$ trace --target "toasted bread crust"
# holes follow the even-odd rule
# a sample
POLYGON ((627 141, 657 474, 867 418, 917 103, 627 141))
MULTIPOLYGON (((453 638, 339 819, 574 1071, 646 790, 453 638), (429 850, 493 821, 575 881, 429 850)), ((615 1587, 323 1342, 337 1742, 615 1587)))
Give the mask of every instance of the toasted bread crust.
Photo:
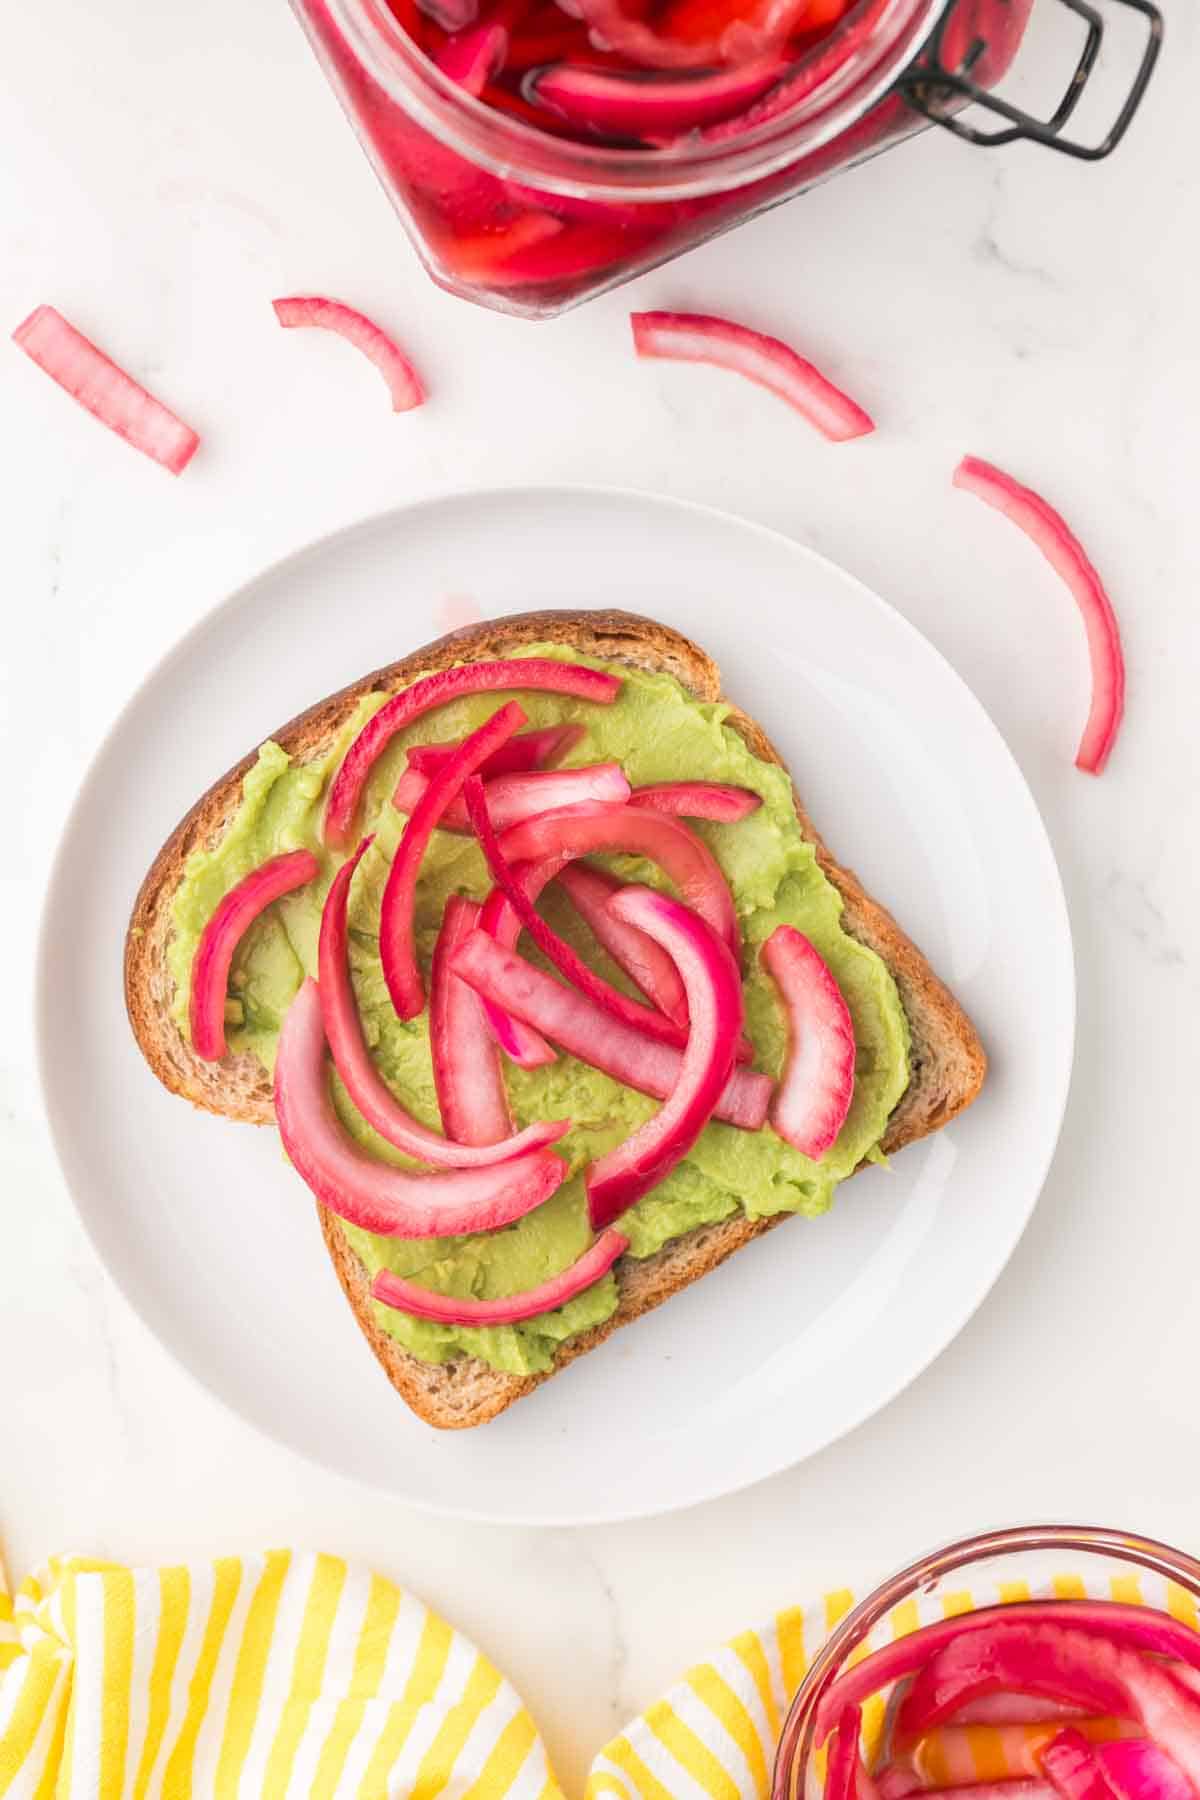
MULTIPOLYGON (((318 1206, 321 1228, 341 1285, 364 1334, 396 1390, 425 1422, 444 1428, 465 1428, 486 1422, 613 1333, 715 1268, 738 1249, 794 1214, 753 1221, 741 1216, 694 1230, 645 1260, 623 1259, 616 1268, 620 1304, 610 1320, 562 1344, 549 1374, 523 1377, 499 1373, 472 1356, 433 1366, 408 1353, 377 1324, 366 1272, 335 1215, 318 1206)), ((131 1025, 148 1064, 163 1084, 205 1110, 246 1122, 269 1125, 274 1118, 270 1079, 248 1054, 211 1065, 196 1057, 172 1017, 173 987, 167 962, 172 903, 190 852, 217 843, 240 805, 242 779, 256 759, 256 749, 223 776, 187 814, 157 855, 137 896, 125 945, 125 994, 131 1025)), ((650 619, 616 610, 535 612, 466 627, 360 680, 293 719, 273 737, 298 762, 321 755, 366 692, 390 693, 409 683, 417 673, 507 654, 526 644, 548 641, 644 670, 671 673, 697 700, 721 699, 720 672, 713 660, 683 635, 650 619)), ((801 829, 815 847, 821 867, 843 896, 845 929, 884 958, 896 981, 911 1033, 911 1083, 889 1120, 883 1146, 889 1154, 944 1126, 976 1098, 985 1076, 986 1058, 977 1034, 955 999, 889 913, 865 892, 854 873, 837 864, 798 802, 801 829)), ((782 765, 782 760, 757 722, 736 708, 729 721, 759 758, 782 765)))

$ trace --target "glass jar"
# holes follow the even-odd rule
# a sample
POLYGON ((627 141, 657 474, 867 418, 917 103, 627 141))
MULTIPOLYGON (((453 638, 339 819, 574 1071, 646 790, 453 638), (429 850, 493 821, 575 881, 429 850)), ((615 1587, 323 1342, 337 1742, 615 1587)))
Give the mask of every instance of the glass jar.
POLYGON ((834 29, 788 71, 773 92, 730 130, 719 125, 659 149, 614 148, 555 135, 472 97, 416 47, 385 0, 291 0, 430 276, 447 291, 519 317, 546 318, 653 267, 933 122, 980 143, 1028 138, 1088 160, 1109 154, 1126 130, 1149 80, 1161 38, 1162 17, 1151 0, 859 0, 834 29), (992 92, 1013 62, 1034 6, 1058 3, 1080 17, 1086 33, 1081 59, 1054 117, 1038 121, 992 92), (1063 133, 1095 63, 1105 26, 1099 7, 1131 7, 1146 20, 1145 46, 1118 118, 1101 143, 1084 145, 1063 133), (960 114, 974 103, 991 115, 988 125, 970 125, 960 114))
POLYGON ((864 1652, 892 1641, 898 1619, 906 1631, 947 1616, 1027 1598, 1119 1600, 1152 1607, 1200 1630, 1200 1562, 1185 1553, 1134 1534, 1092 1527, 1040 1526, 1004 1530, 965 1539, 929 1555, 883 1583, 846 1617, 816 1653, 794 1698, 780 1738, 772 1785, 772 1800, 821 1800, 825 1755, 814 1748, 817 1705, 833 1681, 864 1652))

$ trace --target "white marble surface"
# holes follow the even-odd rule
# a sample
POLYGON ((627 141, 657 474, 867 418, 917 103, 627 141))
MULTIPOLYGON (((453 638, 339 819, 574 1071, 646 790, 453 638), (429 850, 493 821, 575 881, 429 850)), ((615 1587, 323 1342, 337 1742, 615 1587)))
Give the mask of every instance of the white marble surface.
POLYGON ((570 1787, 609 1729, 698 1650, 787 1595, 866 1576, 950 1534, 986 1523, 1074 1513, 1200 1541, 1200 1428, 1195 1401, 1200 1230, 1194 1165, 1197 680, 1200 670, 1196 176, 1190 146, 1200 38, 1192 9, 1174 4, 1162 76, 1123 153, 1093 169, 1020 147, 984 155, 932 134, 555 326, 530 327, 452 303, 424 281, 281 0, 268 5, 10 0, 0 61, 0 326, 51 300, 171 399, 205 434, 204 450, 178 484, 112 443, 0 342, 0 507, 5 555, 2 698, 8 817, 0 894, 4 1020, 0 1125, 4 1227, 0 1269, 0 1532, 13 1573, 64 1546, 143 1560, 284 1541, 344 1549, 413 1584, 494 1651, 527 1693, 570 1787), (170 1362, 120 1301, 81 1235, 40 1119, 29 1022, 32 936, 56 834, 80 772, 123 700, 186 626, 253 570, 322 531, 409 498, 467 485, 549 479, 626 483, 715 502, 794 532, 878 587, 948 654, 1001 724, 1044 810, 1066 878, 1080 965, 1077 1075, 1059 1155, 1028 1236, 990 1300, 953 1349, 884 1415, 808 1465, 744 1495, 671 1519, 602 1530, 527 1533, 445 1524, 300 1464, 229 1417, 170 1362), (1079 629, 1068 604, 1018 540, 947 486, 966 447, 1011 465, 1059 499, 1105 570, 1125 624, 1130 670, 1129 724, 1108 776, 1093 784, 1070 765, 1086 694, 1079 629), (804 344, 876 412, 881 432, 853 461, 822 444, 768 397, 720 377, 636 365, 624 321, 630 303, 691 305, 751 318, 804 344), (298 287, 341 294, 392 322, 430 377, 431 404, 400 420, 342 346, 280 335, 268 300, 298 287))

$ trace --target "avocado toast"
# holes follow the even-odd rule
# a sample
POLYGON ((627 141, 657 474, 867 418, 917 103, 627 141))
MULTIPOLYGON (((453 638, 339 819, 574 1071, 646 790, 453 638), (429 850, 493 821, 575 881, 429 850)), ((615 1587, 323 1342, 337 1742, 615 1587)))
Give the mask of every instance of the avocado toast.
MULTIPOLYGON (((126 998, 133 1029, 150 1066, 167 1087, 213 1113, 261 1125, 275 1122, 271 1069, 282 1009, 315 962, 313 913, 290 895, 255 940, 249 968, 234 966, 230 1054, 217 1063, 195 1055, 187 1029, 186 981, 198 928, 249 859, 310 842, 329 777, 362 719, 418 676, 465 663, 554 651, 627 674, 628 700, 595 730, 590 755, 619 753, 637 782, 661 780, 678 745, 689 775, 743 780, 766 796, 758 825, 706 828, 747 925, 747 1028, 762 1067, 779 1058, 779 1029, 757 961, 755 932, 780 916, 779 892, 796 901, 796 923, 826 932, 822 945, 842 983, 855 989, 854 1022, 860 1048, 854 1113, 825 1167, 806 1166, 768 1131, 755 1138, 715 1123, 705 1133, 705 1149, 633 1210, 632 1246, 603 1284, 536 1329, 471 1337, 394 1316, 370 1297, 370 1278, 397 1247, 365 1235, 319 1205, 321 1228, 347 1298, 386 1373, 412 1408, 432 1425, 461 1428, 485 1422, 623 1324, 659 1304, 794 1211, 824 1211, 839 1177, 942 1126, 976 1096, 986 1063, 970 1021, 894 921, 825 850, 787 783, 780 760, 759 726, 721 698, 719 669, 703 651, 670 628, 630 614, 561 612, 525 615, 467 628, 367 677, 298 717, 214 785, 186 817, 157 856, 135 904, 126 950, 126 998)), ((569 1184, 533 1218, 498 1236, 501 1245, 439 1243, 437 1266, 412 1259, 397 1272, 469 1292, 502 1278, 523 1288, 541 1258, 555 1268, 581 1248, 580 1198, 569 1184)), ((556 1094, 556 1116, 582 1112, 589 1123, 559 1148, 581 1160, 600 1153, 655 1107, 566 1058, 539 1082, 509 1070, 517 1118, 556 1094)), ((388 1078, 434 1127, 423 1035, 394 1021, 372 961, 369 916, 359 915, 356 988, 388 1078)), ((443 845, 428 885, 444 895, 487 882, 474 845, 439 831, 443 845)), ((387 798, 404 754, 400 746, 367 814, 385 836, 387 798)), ((534 716, 534 724, 585 717, 587 709, 563 701, 534 716)), ((442 730, 436 714, 421 721, 413 741, 442 730)), ((382 845, 375 883, 387 872, 387 845, 382 845)))

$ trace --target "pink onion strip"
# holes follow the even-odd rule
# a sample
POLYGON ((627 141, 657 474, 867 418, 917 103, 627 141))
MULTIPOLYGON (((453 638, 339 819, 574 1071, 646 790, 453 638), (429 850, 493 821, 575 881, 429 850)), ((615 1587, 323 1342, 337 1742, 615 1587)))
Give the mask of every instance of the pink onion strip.
MULTIPOLYGON (((514 1136, 506 1110, 500 1113, 501 1129, 486 1136, 462 1136, 446 1121, 449 1140, 421 1124, 400 1104, 376 1068, 363 1036, 349 968, 348 897, 355 870, 373 839, 367 837, 334 877, 323 909, 318 946, 319 990, 324 1028, 333 1060, 349 1097, 366 1122, 387 1141, 409 1156, 436 1168, 486 1167, 544 1148, 557 1141, 569 1127, 563 1122, 541 1122, 514 1136)), ((464 1012, 473 1007, 493 1066, 497 1061, 493 1044, 473 995, 463 989, 464 1012)), ((436 1009, 430 1032, 435 1040, 435 1078, 436 1074, 436 1009)), ((470 1055, 470 1044, 463 1038, 463 1057, 470 1055)))
POLYGON ((514 1325, 559 1309, 607 1275, 621 1254, 628 1248, 628 1239, 612 1229, 600 1235, 589 1249, 568 1268, 530 1291, 498 1299, 482 1300, 438 1294, 381 1269, 371 1287, 375 1300, 418 1317, 453 1325, 486 1326, 514 1325))
POLYGON ((408 821, 394 855, 382 896, 379 929, 379 947, 385 982, 399 1017, 404 1020, 416 1017, 424 1007, 424 988, 416 957, 413 917, 417 883, 428 844, 444 812, 489 754, 525 723, 526 714, 517 702, 509 701, 462 743, 456 754, 432 780, 408 821))
POLYGON ((317 859, 310 851, 298 850, 279 855, 250 872, 223 897, 202 932, 192 963, 189 1011, 190 1032, 194 1053, 206 1060, 219 1061, 226 1055, 225 1010, 229 975, 236 948, 253 922, 275 901, 311 881, 318 873, 317 859))
POLYGON ((416 1175, 365 1155, 343 1131, 334 1114, 327 1083, 326 1042, 317 983, 307 979, 289 1008, 279 1039, 275 1073, 275 1110, 280 1135, 289 1160, 321 1204, 344 1220, 378 1235, 419 1239, 470 1234, 497 1229, 516 1222, 549 1198, 566 1178, 567 1164, 547 1151, 486 1168, 416 1175))
POLYGON ((129 444, 177 476, 186 467, 200 444, 200 436, 124 371, 50 305, 40 305, 14 331, 13 340, 29 358, 90 414, 129 444))
POLYGON ((336 333, 367 357, 377 368, 387 384, 392 400, 393 411, 399 413, 419 407, 426 397, 415 367, 391 337, 362 313, 341 302, 323 297, 298 295, 279 298, 272 302, 279 324, 286 328, 320 328, 336 333))
POLYGON ((554 692, 598 704, 612 704, 622 686, 618 678, 577 664, 563 664, 550 659, 517 659, 468 663, 420 679, 391 698, 367 722, 347 750, 331 786, 324 821, 324 840, 333 847, 348 848, 360 797, 371 768, 395 736, 425 714, 464 697, 497 690, 554 692))
POLYGON ((1119 627, 1111 602, 1097 571, 1061 515, 1036 493, 987 461, 967 456, 954 473, 954 485, 984 501, 1017 525, 1042 553, 1074 597, 1084 621, 1092 675, 1092 696, 1089 714, 1076 757, 1076 767, 1097 776, 1103 771, 1116 739, 1124 713, 1126 674, 1119 627))
POLYGON ((846 441, 874 432, 874 422, 866 412, 786 343, 737 323, 710 315, 661 312, 631 314, 635 350, 640 357, 706 363, 741 375, 784 399, 830 441, 846 441))

